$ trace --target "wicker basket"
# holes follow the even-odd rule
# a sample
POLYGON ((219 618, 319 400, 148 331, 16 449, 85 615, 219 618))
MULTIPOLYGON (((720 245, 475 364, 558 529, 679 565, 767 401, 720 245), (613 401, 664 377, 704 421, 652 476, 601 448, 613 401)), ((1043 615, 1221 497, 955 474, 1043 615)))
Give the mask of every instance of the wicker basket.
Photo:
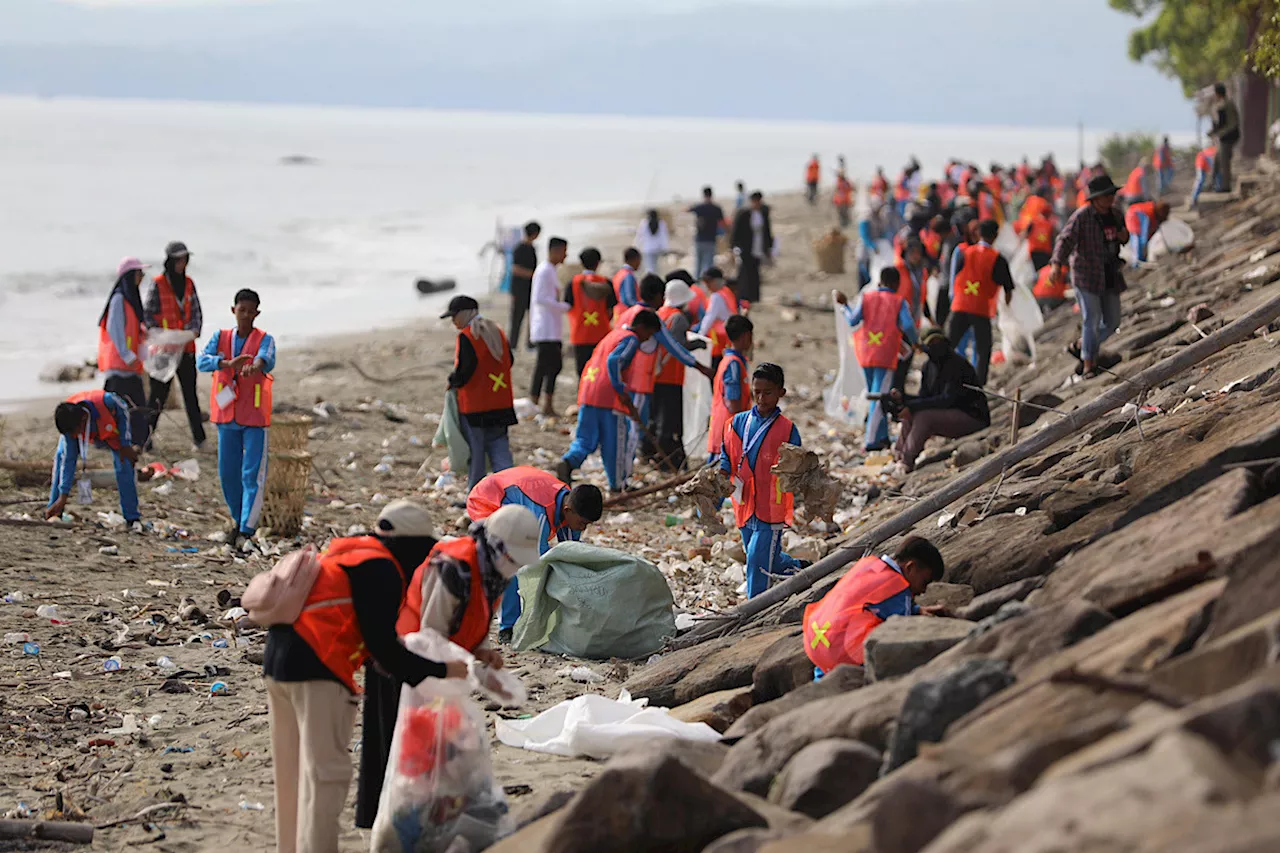
POLYGON ((814 241, 814 251, 819 269, 825 274, 843 274, 845 270, 845 251, 848 241, 846 237, 838 231, 834 231, 814 241))
POLYGON ((274 451, 269 452, 269 458, 262 517, 262 525, 270 528, 274 535, 286 537, 293 536, 300 532, 308 490, 308 482, 312 464, 312 455, 305 450, 293 451, 274 451))
POLYGON ((309 433, 313 420, 310 416, 302 415, 275 415, 269 428, 268 441, 268 448, 274 452, 288 452, 305 451, 308 445, 309 433))

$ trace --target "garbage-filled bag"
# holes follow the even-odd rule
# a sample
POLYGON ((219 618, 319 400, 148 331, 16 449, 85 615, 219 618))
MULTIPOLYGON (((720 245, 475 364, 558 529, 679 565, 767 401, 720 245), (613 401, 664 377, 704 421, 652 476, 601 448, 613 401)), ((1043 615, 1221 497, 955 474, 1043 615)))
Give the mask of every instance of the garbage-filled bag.
POLYGON ((143 353, 143 361, 144 367, 150 377, 160 382, 168 382, 173 379, 182 356, 188 344, 194 341, 196 337, 194 330, 182 330, 156 329, 148 331, 144 340, 143 353))
POLYGON ((641 657, 655 652, 676 633, 672 594, 666 580, 657 567, 631 554, 576 542, 563 542, 545 553, 538 563, 523 568, 517 576, 523 611, 514 629, 513 647, 519 652, 537 648, 547 652, 596 659, 641 657))
POLYGON ((462 474, 468 471, 470 460, 470 447, 466 437, 462 430, 457 400, 457 390, 451 389, 445 393, 443 410, 437 431, 432 440, 432 447, 443 447, 447 449, 451 472, 462 474))
POLYGON ((634 744, 650 744, 661 738, 673 738, 703 742, 718 742, 721 736, 706 723, 686 723, 671 716, 666 709, 646 707, 647 699, 633 700, 625 689, 616 701, 594 694, 586 694, 563 702, 531 719, 517 720, 496 720, 497 737, 503 744, 532 751, 565 756, 583 755, 600 759, 609 757, 634 744))
POLYGON ((1002 351, 1007 362, 1012 363, 1017 353, 1025 353, 1033 364, 1036 359, 1035 335, 1044 327, 1043 316, 1030 286, 1015 277, 1015 286, 1010 303, 1006 304, 1003 293, 999 296, 998 323, 1002 338, 1002 351))
POLYGON ((471 665, 470 679, 426 679, 415 687, 403 685, 387 769, 372 836, 373 853, 443 853, 461 836, 477 851, 485 849, 513 829, 505 796, 493 773, 485 716, 469 695, 486 680, 501 686, 502 691, 524 693, 517 678, 504 671, 488 671, 484 680, 478 677, 479 668, 470 653, 430 630, 407 635, 404 642, 411 651, 436 661, 465 660, 471 665))
MULTIPOLYGON (((683 388, 683 438, 686 457, 690 460, 701 460, 707 457, 707 439, 710 426, 711 400, 713 391, 712 382, 696 370, 686 370, 683 388)), ((710 367, 711 363, 711 340, 702 336, 690 333, 688 337, 692 340, 702 340, 706 342, 706 348, 692 351, 699 364, 710 367)))
POLYGON ((837 420, 847 426, 864 423, 868 410, 868 402, 865 398, 866 386, 864 373, 856 358, 853 347, 853 331, 846 319, 842 308, 835 300, 834 291, 833 299, 838 357, 838 367, 834 382, 824 390, 824 409, 827 416, 837 420))
POLYGON ((1020 247, 1020 240, 1012 224, 1007 222, 1000 226, 999 233, 993 247, 1003 255, 1008 260, 1013 258, 1017 253, 1020 247))
POLYGON ((1184 251, 1195 244, 1195 236, 1193 230, 1186 222, 1176 219, 1169 219, 1164 222, 1150 241, 1148 248, 1148 257, 1154 259, 1166 254, 1176 254, 1184 251))

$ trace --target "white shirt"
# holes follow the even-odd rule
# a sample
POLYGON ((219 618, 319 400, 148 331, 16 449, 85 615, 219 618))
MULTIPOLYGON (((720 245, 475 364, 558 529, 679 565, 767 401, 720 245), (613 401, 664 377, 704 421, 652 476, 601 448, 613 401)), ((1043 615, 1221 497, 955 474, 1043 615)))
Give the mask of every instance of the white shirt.
POLYGON ((659 220, 658 230, 656 234, 650 231, 647 218, 641 223, 636 232, 635 241, 636 248, 643 254, 650 254, 658 252, 665 252, 669 246, 669 233, 665 221, 659 220))
POLYGON ((559 299, 559 279, 555 265, 544 259, 535 269, 531 287, 530 328, 529 340, 534 343, 545 342, 559 342, 563 340, 564 323, 563 319, 570 306, 559 299))
POLYGON ((726 301, 718 296, 719 290, 709 296, 703 318, 698 328, 698 333, 704 336, 708 335, 717 322, 724 322, 732 315, 726 301))
POLYGON ((762 211, 753 210, 750 218, 750 222, 753 233, 752 242, 752 254, 758 258, 763 258, 765 255, 763 239, 764 219, 762 211))

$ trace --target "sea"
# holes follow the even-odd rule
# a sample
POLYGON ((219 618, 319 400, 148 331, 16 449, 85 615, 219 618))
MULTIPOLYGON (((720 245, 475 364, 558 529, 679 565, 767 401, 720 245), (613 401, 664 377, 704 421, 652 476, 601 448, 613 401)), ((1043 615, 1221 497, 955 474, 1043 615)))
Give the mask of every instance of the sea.
POLYGON ((816 151, 829 175, 842 154, 855 181, 866 182, 879 164, 892 177, 913 154, 930 174, 938 174, 948 157, 1007 163, 1052 153, 1067 169, 1076 166, 1081 152, 1092 161, 1102 133, 1071 128, 961 127, 514 114, 52 98, 0 98, 0 410, 75 390, 39 379, 50 368, 95 357, 98 323, 119 259, 133 254, 158 268, 168 241, 183 240, 193 252, 189 270, 201 297, 206 337, 230 320, 232 295, 240 288, 254 288, 262 298, 260 325, 276 335, 282 351, 322 336, 388 327, 439 314, 444 296, 419 296, 416 279, 456 279, 459 292, 482 295, 497 281, 501 261, 486 249, 500 228, 538 219, 545 239, 558 233, 579 244, 608 223, 606 212, 695 198, 710 183, 724 205, 731 207, 735 180, 766 193, 799 189, 808 157, 816 151))

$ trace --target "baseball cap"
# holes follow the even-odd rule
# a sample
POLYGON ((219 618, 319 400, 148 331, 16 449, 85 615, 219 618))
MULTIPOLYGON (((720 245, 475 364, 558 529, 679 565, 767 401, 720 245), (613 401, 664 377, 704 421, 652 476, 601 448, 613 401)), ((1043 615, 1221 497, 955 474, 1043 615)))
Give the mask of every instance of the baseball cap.
POLYGON ((449 303, 447 310, 439 316, 442 319, 452 318, 457 314, 466 310, 479 310, 479 303, 474 298, 464 295, 460 295, 452 298, 449 303))
POLYGON ((117 270, 117 278, 124 276, 126 273, 137 270, 145 270, 149 268, 149 265, 145 264, 139 259, 135 257, 125 257, 119 264, 117 270))
POLYGON ((541 530, 537 519, 526 506, 508 505, 499 508, 484 522, 489 542, 496 546, 500 544, 514 566, 509 575, 503 566, 498 567, 505 576, 510 577, 521 567, 534 564, 540 559, 539 542, 541 530))
POLYGON ((439 539, 427 510, 419 504, 403 499, 398 499, 386 505, 379 515, 376 524, 376 533, 383 538, 411 537, 426 537, 439 539))
POLYGON ((693 297, 693 292, 689 285, 682 281, 678 280, 667 281, 665 292, 665 304, 672 307, 681 308, 688 304, 693 297))
POLYGON ((167 258, 175 258, 188 257, 190 253, 185 243, 178 241, 174 241, 167 244, 165 252, 167 258))

